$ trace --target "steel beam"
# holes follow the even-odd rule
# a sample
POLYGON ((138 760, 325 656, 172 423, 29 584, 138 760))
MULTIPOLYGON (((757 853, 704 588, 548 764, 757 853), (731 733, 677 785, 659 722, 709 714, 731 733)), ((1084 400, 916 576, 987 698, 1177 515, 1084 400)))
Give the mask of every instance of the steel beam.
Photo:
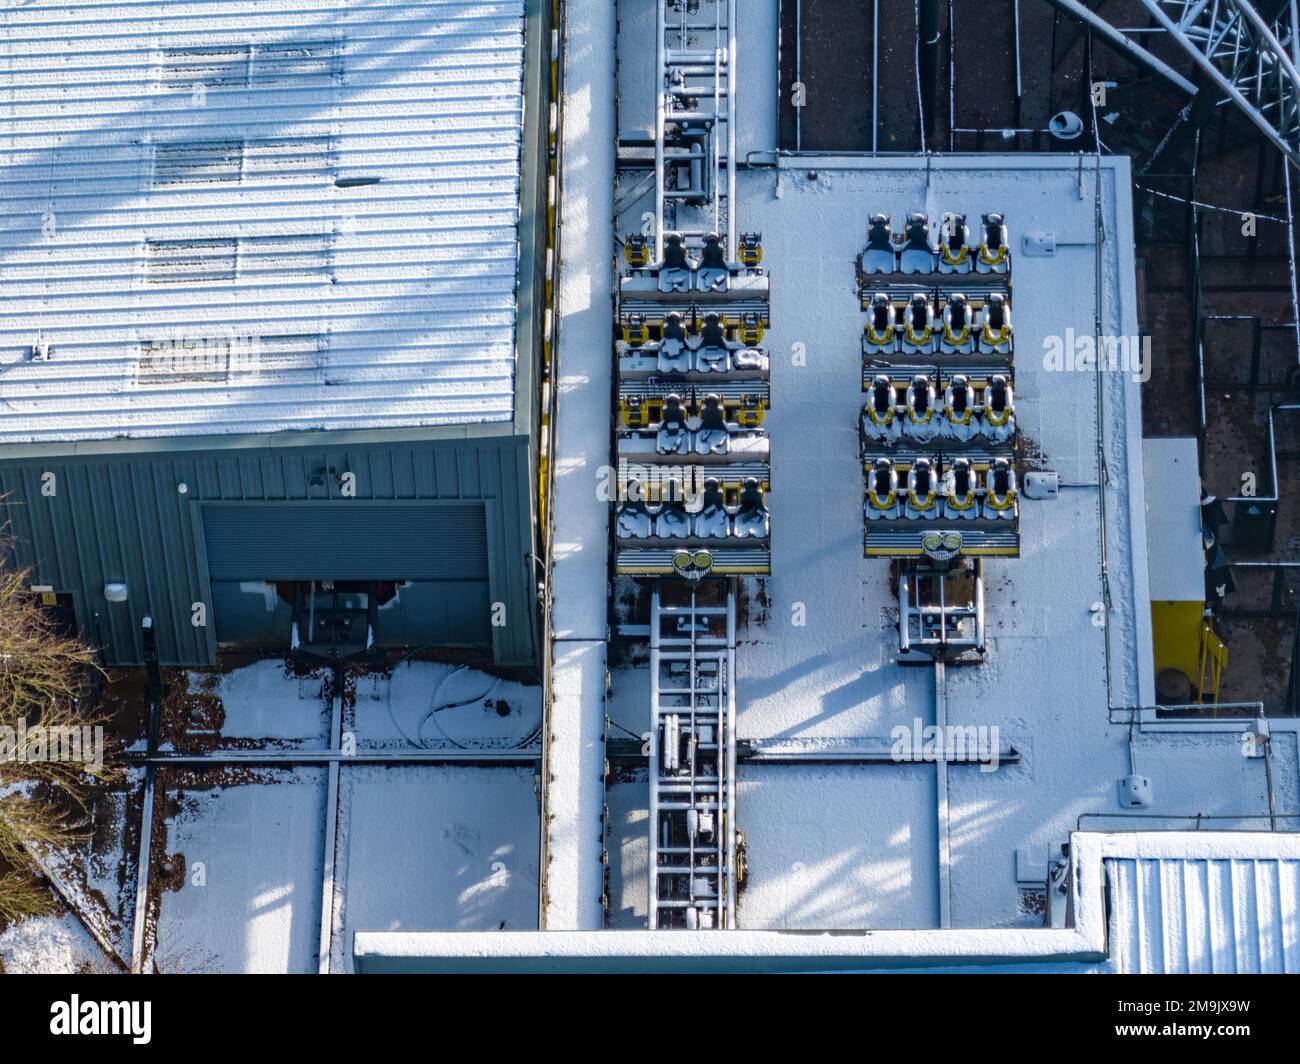
MULTIPOLYGON (((339 793, 340 763, 336 760, 329 763, 327 771, 327 790, 325 804, 324 839, 325 844, 322 866, 322 900, 318 962, 318 974, 329 974, 332 950, 339 793)), ((341 745, 341 730, 343 711, 342 699, 343 695, 342 668, 335 668, 331 694, 331 714, 330 751, 339 750, 341 745)))
POLYGON ((128 753, 119 758, 120 763, 156 766, 287 765, 329 765, 333 763, 362 764, 447 764, 496 765, 530 765, 540 762, 541 752, 539 747, 530 746, 523 748, 491 749, 416 749, 412 748, 360 750, 351 753, 336 749, 242 749, 212 750, 200 753, 159 752, 155 753, 128 753))
POLYGON ((1199 96, 1193 122, 1225 99, 1232 102, 1293 164, 1300 165, 1300 48, 1291 0, 1264 0, 1257 5, 1245 0, 1140 0, 1153 21, 1194 62, 1206 83, 1199 89, 1080 0, 1048 0, 1057 9, 1083 23, 1115 49, 1146 70, 1157 73, 1189 95, 1199 96))
POLYGON ((1189 97, 1195 96, 1199 90, 1196 85, 1143 47, 1131 40, 1094 10, 1085 6, 1078 0, 1047 0, 1056 8, 1064 14, 1087 26, 1113 49, 1141 68, 1162 78, 1172 86, 1189 97))
MULTIPOLYGON (((1300 118, 1297 114, 1297 97, 1300 92, 1300 72, 1264 17, 1246 0, 1219 0, 1212 4, 1182 0, 1142 0, 1144 7, 1193 60, 1202 72, 1294 163, 1300 162, 1300 118)), ((1276 5, 1267 8, 1271 14, 1276 5)))

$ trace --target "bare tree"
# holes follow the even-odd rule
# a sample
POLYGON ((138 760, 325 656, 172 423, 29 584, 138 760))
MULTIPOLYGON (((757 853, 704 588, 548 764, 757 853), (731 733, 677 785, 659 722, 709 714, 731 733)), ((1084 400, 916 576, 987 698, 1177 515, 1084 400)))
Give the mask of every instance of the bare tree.
MULTIPOLYGON (((0 565, 0 922, 48 910, 52 900, 38 879, 32 859, 50 849, 76 842, 84 836, 84 814, 91 786, 113 780, 118 773, 102 758, 103 719, 94 705, 93 679, 98 670, 93 649, 58 630, 27 588, 27 573, 0 565), (97 758, 71 737, 79 743, 87 736, 98 740, 97 758), (68 737, 60 748, 58 736, 68 737), (78 757, 66 756, 75 747, 78 757)), ((0 560, 11 553, 0 542, 0 560)))

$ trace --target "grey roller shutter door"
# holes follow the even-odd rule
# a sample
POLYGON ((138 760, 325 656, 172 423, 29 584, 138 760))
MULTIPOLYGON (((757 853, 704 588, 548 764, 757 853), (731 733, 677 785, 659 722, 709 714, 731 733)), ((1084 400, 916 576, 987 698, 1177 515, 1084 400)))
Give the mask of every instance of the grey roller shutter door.
POLYGON ((488 578, 486 523, 482 502, 429 505, 390 505, 359 502, 334 502, 317 504, 241 503, 203 506, 202 519, 210 579, 215 580, 405 580, 482 581, 488 578))

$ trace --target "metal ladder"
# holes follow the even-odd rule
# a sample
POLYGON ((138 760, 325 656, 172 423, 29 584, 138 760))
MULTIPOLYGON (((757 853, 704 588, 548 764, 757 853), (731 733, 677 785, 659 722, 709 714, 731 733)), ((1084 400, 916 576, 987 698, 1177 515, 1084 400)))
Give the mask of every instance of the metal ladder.
POLYGON ((737 834, 735 820, 735 653, 736 639, 735 582, 726 580, 723 605, 701 605, 699 599, 700 585, 690 585, 688 605, 664 605, 657 581, 652 592, 650 635, 651 702, 650 781, 649 928, 728 929, 736 927, 737 834))
POLYGON ((709 231, 722 235, 728 260, 737 256, 736 227, 732 206, 735 198, 736 107, 734 89, 736 82, 736 0, 657 0, 657 54, 658 82, 655 137, 655 262, 662 259, 667 207, 669 231, 681 232, 688 246, 698 246, 709 231), (696 210, 682 212, 683 205, 696 210))

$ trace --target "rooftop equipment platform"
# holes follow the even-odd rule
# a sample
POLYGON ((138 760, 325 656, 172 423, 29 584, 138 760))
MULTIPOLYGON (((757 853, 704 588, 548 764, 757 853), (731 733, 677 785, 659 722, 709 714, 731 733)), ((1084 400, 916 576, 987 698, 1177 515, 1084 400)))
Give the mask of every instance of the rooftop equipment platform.
MULTIPOLYGON (((729 328, 729 339, 766 355, 767 369, 725 381, 690 364, 669 381, 693 414, 710 388, 730 400, 743 393, 771 441, 769 573, 725 581, 701 577, 699 593, 735 586, 736 809, 744 832, 744 882, 737 894, 736 933, 654 937, 669 954, 764 929, 871 928, 873 942, 892 928, 1041 928, 1042 916, 1023 903, 1033 879, 1041 894, 1050 855, 1075 831, 1080 810, 1117 810, 1115 779, 1129 761, 1128 707, 1154 701, 1143 506, 1139 384, 1130 374, 1050 361, 1051 343, 1077 336, 1138 333, 1127 163, 1122 159, 1064 156, 774 157, 768 114, 776 87, 775 2, 743 6, 738 132, 735 218, 747 230, 759 231, 773 273, 768 293, 771 321, 756 344, 729 328), (864 557, 863 371, 890 373, 896 416, 916 373, 925 372, 940 406, 955 375, 965 371, 977 405, 1004 369, 1013 394, 1020 514, 1017 557, 958 554, 947 569, 925 555, 864 557), (920 293, 938 320, 957 294, 975 316, 1000 294, 1015 325, 1008 351, 972 349, 878 352, 887 367, 863 366, 864 296, 857 265, 870 212, 885 210, 905 229, 906 212, 925 212, 937 246, 944 213, 966 214, 975 248, 983 213, 1006 212, 1008 274, 870 274, 872 285, 888 285, 895 317, 920 293), (1020 752, 989 767, 956 761, 881 764, 862 752, 890 750, 891 735, 942 719, 951 727, 1001 730, 995 749, 1020 752), (984 668, 913 668, 900 661, 900 614, 910 613, 909 652, 941 622, 951 664, 988 652, 984 668), (982 639, 976 622, 976 572, 987 600, 982 639), (1051 473, 1060 491, 1043 496, 1033 486, 1051 473), (743 755, 778 744, 782 760, 743 755), (936 568, 948 575, 937 590, 930 575, 936 568)), ((648 728, 650 580, 614 576, 607 750, 626 740, 628 753, 604 779, 607 928, 646 928, 650 920, 649 782, 632 762, 648 728)), ((1138 730, 1135 758, 1156 789, 1152 807, 1171 814, 1209 807, 1222 814, 1266 811, 1262 766, 1241 757, 1228 736, 1138 730)), ((607 128, 625 162, 623 130, 652 134, 656 7, 624 1, 618 5, 618 119, 607 128)), ((667 405, 656 351, 623 362, 618 425, 639 431, 624 447, 630 463, 640 462, 667 405)), ((614 198, 619 233, 640 233, 651 210, 652 176, 643 162, 619 166, 614 198)), ((914 439, 912 457, 993 459, 1007 440, 914 439)), ((721 232, 694 207, 670 201, 662 232, 681 232, 689 256, 703 255, 690 233, 721 232)), ((660 324, 616 321, 613 332, 623 356, 658 339, 660 324)), ((654 465, 712 472, 739 460, 675 452, 654 465)), ((708 310, 681 319, 691 348, 708 310)), ((690 590, 689 582, 659 579, 658 590, 690 590)), ((674 549, 689 556, 702 545, 683 539, 674 549)), ((702 0, 697 15, 715 17, 714 5, 702 0)))
POLYGON ((904 232, 896 237, 889 214, 873 213, 867 225, 867 245, 858 257, 858 283, 867 320, 862 339, 863 388, 867 395, 859 426, 865 483, 864 549, 867 556, 929 559, 944 564, 961 557, 1012 556, 1019 554, 1018 462, 1014 400, 1013 342, 1010 299, 1011 257, 1007 227, 1002 213, 984 213, 975 245, 964 213, 946 212, 936 232, 925 210, 908 213, 904 232))

